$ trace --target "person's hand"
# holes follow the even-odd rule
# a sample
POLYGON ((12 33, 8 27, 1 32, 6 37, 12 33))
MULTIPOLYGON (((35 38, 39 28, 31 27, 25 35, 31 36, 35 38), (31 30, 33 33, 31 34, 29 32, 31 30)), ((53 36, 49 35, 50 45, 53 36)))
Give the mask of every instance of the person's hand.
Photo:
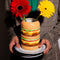
POLYGON ((15 44, 18 49, 20 47, 19 40, 17 36, 14 36, 11 41, 9 45, 9 49, 11 53, 13 53, 13 49, 12 49, 15 44))
POLYGON ((47 52, 51 49, 51 45, 49 41, 45 39, 42 39, 42 40, 39 46, 40 48, 44 43, 46 46, 46 50, 45 48, 44 54, 49 53, 47 52))

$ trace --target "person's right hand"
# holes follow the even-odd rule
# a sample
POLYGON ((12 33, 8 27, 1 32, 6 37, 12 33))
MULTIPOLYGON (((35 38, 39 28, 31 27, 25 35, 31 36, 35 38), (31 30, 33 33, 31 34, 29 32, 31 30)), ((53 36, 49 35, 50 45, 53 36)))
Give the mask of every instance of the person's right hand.
POLYGON ((13 49, 12 49, 15 44, 18 49, 20 47, 19 40, 17 36, 14 36, 11 41, 9 45, 9 49, 11 53, 13 53, 13 49))

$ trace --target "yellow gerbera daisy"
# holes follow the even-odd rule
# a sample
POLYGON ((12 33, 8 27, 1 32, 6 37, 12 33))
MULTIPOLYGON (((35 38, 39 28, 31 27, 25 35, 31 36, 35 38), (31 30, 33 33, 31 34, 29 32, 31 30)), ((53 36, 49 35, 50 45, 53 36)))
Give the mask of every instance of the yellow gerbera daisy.
POLYGON ((39 15, 41 15, 48 18, 52 16, 53 14, 54 12, 55 14, 55 9, 54 5, 51 1, 45 0, 44 0, 40 2, 40 6, 39 4, 38 7, 41 12, 41 14, 39 15))

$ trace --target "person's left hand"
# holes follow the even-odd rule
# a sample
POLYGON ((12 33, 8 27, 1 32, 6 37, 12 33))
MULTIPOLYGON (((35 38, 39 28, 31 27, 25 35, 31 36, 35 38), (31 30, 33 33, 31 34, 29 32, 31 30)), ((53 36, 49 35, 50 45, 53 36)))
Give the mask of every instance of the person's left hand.
POLYGON ((44 54, 49 53, 47 52, 51 49, 51 45, 49 41, 45 39, 42 39, 42 40, 39 46, 40 48, 44 43, 46 46, 46 50, 45 48, 44 54))

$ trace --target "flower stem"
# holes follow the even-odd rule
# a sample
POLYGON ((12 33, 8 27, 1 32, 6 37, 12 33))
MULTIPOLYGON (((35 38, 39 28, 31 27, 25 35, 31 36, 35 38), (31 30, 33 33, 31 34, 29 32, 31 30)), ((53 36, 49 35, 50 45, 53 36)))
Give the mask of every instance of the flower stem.
POLYGON ((24 15, 23 18, 25 21, 26 23, 26 19, 24 15))
POLYGON ((37 21, 40 16, 40 13, 36 20, 37 21))

